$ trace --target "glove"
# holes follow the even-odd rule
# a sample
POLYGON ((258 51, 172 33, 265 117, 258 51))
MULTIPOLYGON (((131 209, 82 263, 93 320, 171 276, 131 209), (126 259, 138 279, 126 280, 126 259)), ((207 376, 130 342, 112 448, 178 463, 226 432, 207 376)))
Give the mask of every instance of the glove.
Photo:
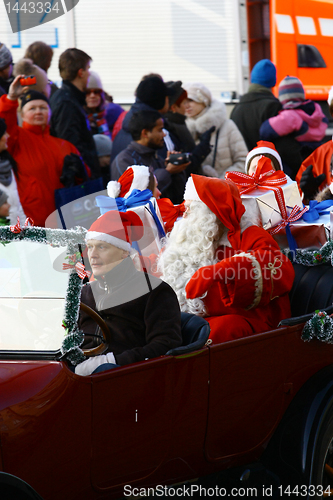
POLYGON ((105 355, 101 355, 89 358, 81 363, 75 367, 75 372, 77 375, 86 376, 90 375, 96 368, 101 365, 106 363, 110 363, 117 364, 113 353, 112 352, 105 355))
POLYGON ((319 175, 315 177, 312 172, 313 168, 313 165, 309 165, 303 173, 301 177, 300 183, 300 187, 304 194, 304 197, 309 200, 314 198, 314 197, 318 191, 319 186, 325 181, 326 177, 324 173, 319 175))
POLYGON ((86 179, 87 175, 84 165, 80 156, 74 153, 65 156, 63 165, 62 174, 60 178, 61 183, 67 188, 76 185, 75 178, 86 179))
POLYGON ((215 281, 218 280, 221 284, 221 288, 222 296, 228 296, 227 288, 224 282, 225 280, 225 269, 222 262, 214 265, 201 267, 198 271, 196 271, 185 287, 186 295, 187 298, 192 299, 200 297, 209 290, 215 281))
POLYGON ((200 141, 201 143, 204 142, 208 143, 210 142, 211 134, 215 131, 216 127, 214 126, 213 126, 212 127, 203 133, 202 133, 200 137, 200 141))

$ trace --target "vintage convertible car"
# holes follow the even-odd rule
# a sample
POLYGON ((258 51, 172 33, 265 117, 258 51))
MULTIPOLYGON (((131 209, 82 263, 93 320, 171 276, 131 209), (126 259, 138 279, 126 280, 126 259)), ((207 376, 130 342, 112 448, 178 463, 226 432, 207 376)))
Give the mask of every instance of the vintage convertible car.
MULTIPOLYGON (((0 297, 1 319, 0 342, 0 471, 0 485, 10 498, 41 498, 45 500, 103 499, 136 496, 146 488, 184 483, 195 485, 190 481, 208 477, 220 486, 245 488, 256 486, 258 498, 263 488, 274 486, 280 497, 289 496, 287 488, 301 488, 311 496, 329 496, 333 480, 333 345, 315 338, 307 342, 301 338, 305 321, 312 317, 311 312, 331 305, 333 297, 333 268, 326 264, 311 267, 295 264, 296 278, 290 298, 294 317, 285 321, 275 330, 218 345, 209 344, 207 322, 190 315, 183 315, 183 345, 164 356, 86 377, 75 375, 69 361, 77 352, 75 324, 79 308, 81 280, 74 265, 85 236, 81 231, 48 230, 29 227, 14 232, 5 227, 0 230, 0 297), (74 341, 64 346, 65 334, 74 341), (14 496, 19 489, 23 496, 14 496)), ((100 321, 107 342, 108 333, 100 321)))

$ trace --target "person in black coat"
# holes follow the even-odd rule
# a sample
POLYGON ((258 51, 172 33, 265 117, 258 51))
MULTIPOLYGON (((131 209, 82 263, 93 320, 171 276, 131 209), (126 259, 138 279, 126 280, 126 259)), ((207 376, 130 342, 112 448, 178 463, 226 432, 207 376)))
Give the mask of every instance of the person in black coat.
MULTIPOLYGON (((111 340, 106 354, 93 357, 76 366, 75 373, 81 375, 89 375, 97 369, 101 370, 129 364, 164 355, 169 350, 181 345, 181 320, 180 309, 176 295, 170 286, 158 278, 136 269, 130 256, 131 250, 131 242, 139 240, 143 234, 142 222, 138 215, 131 211, 123 212, 109 211, 95 221, 89 230, 86 237, 89 260, 95 279, 83 287, 81 301, 99 313, 106 322, 111 332, 111 340)), ((94 321, 82 311, 79 318, 79 327, 85 334, 86 339, 84 347, 89 343, 89 335, 94 335, 98 329, 94 321)))
POLYGON ((50 127, 50 132, 53 136, 65 139, 75 145, 79 151, 84 161, 90 169, 92 178, 96 178, 100 176, 100 169, 94 139, 88 124, 84 107, 86 103, 85 98, 85 92, 89 75, 89 71, 91 58, 84 52, 75 48, 69 49, 60 55, 59 64, 60 75, 63 79, 62 87, 51 96, 50 105, 52 112, 50 127))

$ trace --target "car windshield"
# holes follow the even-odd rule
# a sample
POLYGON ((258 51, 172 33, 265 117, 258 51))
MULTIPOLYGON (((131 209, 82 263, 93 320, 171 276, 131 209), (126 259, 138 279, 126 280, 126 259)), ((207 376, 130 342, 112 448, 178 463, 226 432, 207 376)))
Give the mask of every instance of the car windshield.
POLYGON ((55 351, 60 349, 65 333, 62 323, 64 315, 64 306, 69 274, 70 273, 62 268, 66 257, 66 247, 53 247, 49 244, 45 244, 27 240, 21 240, 8 243, 0 243, 0 309, 1 313, 0 350, 55 351))

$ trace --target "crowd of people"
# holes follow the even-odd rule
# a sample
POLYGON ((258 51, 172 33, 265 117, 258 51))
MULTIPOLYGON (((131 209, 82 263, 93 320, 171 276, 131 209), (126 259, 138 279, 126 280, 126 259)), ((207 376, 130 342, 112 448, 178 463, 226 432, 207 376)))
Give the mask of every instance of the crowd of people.
MULTIPOLYGON (((77 48, 66 49, 59 58, 59 70, 63 85, 59 88, 46 77, 53 55, 52 48, 42 42, 36 42, 27 48, 24 58, 13 64, 10 50, 0 42, 0 224, 10 224, 30 218, 38 226, 45 226, 48 216, 56 210, 54 195, 55 190, 81 183, 84 178, 101 179, 108 196, 97 196, 102 215, 87 229, 87 254, 93 277, 83 288, 82 299, 106 318, 115 338, 110 352, 87 360, 75 369, 81 375, 158 356, 181 344, 180 311, 203 316, 210 324, 212 342, 218 343, 243 337, 275 328, 282 319, 290 315, 289 294, 294 276, 292 264, 269 233, 254 220, 253 215, 244 205, 233 175, 251 177, 256 182, 260 175, 284 175, 297 182, 305 204, 314 198, 323 199, 332 198, 332 141, 324 142, 328 119, 318 104, 306 98, 300 79, 287 75, 281 82, 276 82, 276 68, 269 59, 260 60, 252 69, 250 89, 233 108, 229 119, 225 104, 215 99, 203 83, 183 83, 178 80, 165 82, 159 74, 144 74, 135 91, 135 102, 127 112, 103 89, 102 76, 90 70, 91 57, 77 48), (278 98, 271 90, 278 84, 278 98)), ((96 327, 82 312, 78 323, 85 333, 94 335, 96 327)), ((333 90, 327 99, 333 117, 333 90)))

